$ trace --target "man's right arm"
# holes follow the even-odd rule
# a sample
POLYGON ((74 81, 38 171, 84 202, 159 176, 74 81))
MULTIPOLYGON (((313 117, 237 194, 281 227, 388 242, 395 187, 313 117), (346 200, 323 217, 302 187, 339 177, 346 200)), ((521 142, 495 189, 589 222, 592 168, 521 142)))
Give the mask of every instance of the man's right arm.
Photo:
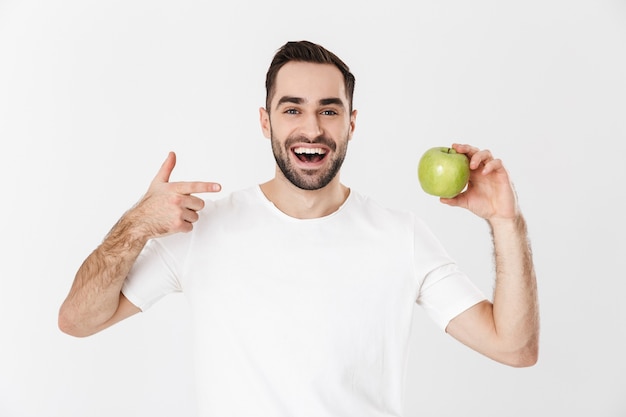
POLYGON ((65 333, 79 337, 89 336, 140 311, 121 294, 121 289, 127 275, 147 240, 138 236, 133 236, 132 227, 129 220, 125 215, 114 227, 101 245, 90 254, 78 270, 70 291, 59 312, 59 328, 65 333))
POLYGON ((121 292, 124 281, 138 256, 149 239, 192 230, 194 222, 198 220, 197 212, 204 207, 204 201, 191 193, 214 192, 221 190, 219 184, 208 182, 187 182, 169 183, 169 177, 176 163, 175 153, 170 153, 152 182, 146 194, 137 205, 127 212, 112 229, 102 243, 85 260, 79 269, 67 297, 60 308, 58 320, 59 328, 64 332, 74 336, 81 337, 92 335, 140 311, 138 307, 132 304, 121 292))

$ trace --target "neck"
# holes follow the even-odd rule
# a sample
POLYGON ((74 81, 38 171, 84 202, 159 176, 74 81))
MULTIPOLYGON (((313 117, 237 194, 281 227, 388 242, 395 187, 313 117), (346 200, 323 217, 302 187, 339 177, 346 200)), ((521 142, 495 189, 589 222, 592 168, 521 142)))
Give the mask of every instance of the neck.
POLYGON ((350 192, 349 188, 340 183, 338 175, 327 185, 323 188, 316 190, 304 190, 297 187, 282 176, 277 175, 274 179, 260 185, 261 190, 268 199, 280 210, 289 216, 300 219, 310 219, 323 217, 331 214, 338 210, 341 205, 345 202, 350 192))

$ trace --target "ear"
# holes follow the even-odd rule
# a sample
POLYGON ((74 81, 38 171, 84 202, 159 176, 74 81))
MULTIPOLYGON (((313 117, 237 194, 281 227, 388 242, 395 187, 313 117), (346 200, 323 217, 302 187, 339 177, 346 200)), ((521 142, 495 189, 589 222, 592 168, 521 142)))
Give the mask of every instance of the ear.
POLYGON ((356 124, 357 110, 353 110, 350 116, 350 125, 349 135, 348 137, 350 141, 352 138, 352 136, 356 127, 356 124))
POLYGON ((260 123, 264 136, 269 139, 271 138, 271 126, 269 117, 269 113, 265 108, 261 107, 259 110, 260 123))

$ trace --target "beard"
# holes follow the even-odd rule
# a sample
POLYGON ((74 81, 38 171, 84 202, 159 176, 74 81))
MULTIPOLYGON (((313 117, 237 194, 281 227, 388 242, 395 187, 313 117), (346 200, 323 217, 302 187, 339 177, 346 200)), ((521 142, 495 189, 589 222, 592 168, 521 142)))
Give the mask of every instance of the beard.
POLYGON ((337 175, 344 161, 347 151, 348 141, 348 137, 339 144, 323 135, 319 136, 312 140, 301 136, 289 136, 282 146, 272 133, 271 138, 272 149, 276 163, 285 177, 294 185, 299 188, 305 190, 317 190, 323 188, 331 182, 337 175), (323 144, 331 149, 331 155, 326 155, 325 158, 331 158, 330 165, 324 168, 302 170, 294 166, 290 158, 291 148, 295 143, 300 143, 323 144))

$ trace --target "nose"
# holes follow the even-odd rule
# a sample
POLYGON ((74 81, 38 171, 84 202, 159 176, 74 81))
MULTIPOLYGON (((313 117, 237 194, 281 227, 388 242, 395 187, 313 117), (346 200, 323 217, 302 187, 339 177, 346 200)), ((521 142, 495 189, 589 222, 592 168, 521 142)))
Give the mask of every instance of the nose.
POLYGON ((319 114, 313 113, 308 115, 302 119, 303 123, 302 122, 301 131, 302 135, 310 139, 314 139, 323 134, 323 130, 319 118, 319 114))

